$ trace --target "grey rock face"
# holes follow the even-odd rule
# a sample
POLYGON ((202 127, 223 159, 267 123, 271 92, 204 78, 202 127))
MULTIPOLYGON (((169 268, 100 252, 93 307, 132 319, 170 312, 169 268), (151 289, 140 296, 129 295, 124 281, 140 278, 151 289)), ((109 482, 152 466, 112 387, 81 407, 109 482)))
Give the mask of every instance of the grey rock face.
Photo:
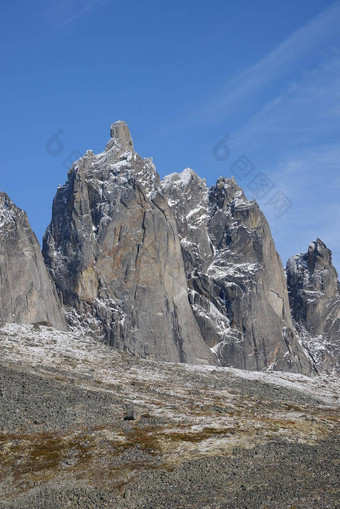
POLYGON ((66 329, 66 324, 54 286, 51 282, 42 257, 38 240, 32 231, 25 212, 16 207, 5 193, 0 192, 0 319, 5 322, 13 323, 13 322, 26 324, 43 321, 51 323, 55 328, 66 329))
POLYGON ((281 261, 276 251, 267 221, 256 203, 248 201, 234 179, 220 178, 215 186, 208 190, 206 183, 191 170, 187 170, 180 174, 173 174, 165 178, 162 185, 169 204, 175 215, 182 248, 191 305, 204 339, 218 357, 222 365, 253 370, 259 370, 269 367, 278 370, 310 373, 311 365, 300 345, 291 319, 285 278, 281 261))
POLYGON ((154 359, 195 363, 215 363, 250 370, 271 369, 309 373, 313 367, 300 345, 291 318, 284 272, 266 220, 255 202, 249 202, 233 179, 220 179, 209 191, 205 182, 190 170, 168 176, 161 182, 151 159, 143 159, 135 152, 129 131, 124 121, 111 125, 111 138, 102 154, 94 155, 90 150, 70 169, 67 183, 58 189, 54 202, 52 220, 44 238, 43 254, 51 275, 62 298, 71 326, 85 328, 116 348, 154 359))
POLYGON ((186 281, 176 222, 166 200, 159 189, 160 179, 151 160, 141 158, 134 150, 129 130, 123 121, 111 125, 111 138, 102 154, 94 155, 90 150, 70 168, 66 184, 59 188, 53 204, 52 221, 44 236, 43 253, 47 266, 68 311, 71 325, 85 327, 116 348, 159 360, 194 363, 217 363, 216 358, 204 342, 188 301, 186 281))
POLYGON ((340 286, 337 273, 332 263, 332 253, 321 240, 317 239, 309 245, 308 251, 292 257, 288 260, 286 270, 290 301, 293 316, 303 344, 312 357, 318 371, 330 373, 334 371, 340 372, 340 286))

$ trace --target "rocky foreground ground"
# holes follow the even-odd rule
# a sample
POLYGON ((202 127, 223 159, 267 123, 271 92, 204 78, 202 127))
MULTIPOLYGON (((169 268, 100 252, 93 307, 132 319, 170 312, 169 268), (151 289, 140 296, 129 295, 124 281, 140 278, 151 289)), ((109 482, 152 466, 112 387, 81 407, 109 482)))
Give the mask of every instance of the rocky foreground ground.
POLYGON ((0 329, 0 505, 3 509, 111 508, 117 509, 146 508, 221 508, 303 509, 340 507, 339 379, 335 377, 310 377, 283 373, 259 373, 223 368, 162 363, 140 360, 89 339, 42 326, 3 325, 0 329), (135 420, 124 420, 132 415, 135 420))

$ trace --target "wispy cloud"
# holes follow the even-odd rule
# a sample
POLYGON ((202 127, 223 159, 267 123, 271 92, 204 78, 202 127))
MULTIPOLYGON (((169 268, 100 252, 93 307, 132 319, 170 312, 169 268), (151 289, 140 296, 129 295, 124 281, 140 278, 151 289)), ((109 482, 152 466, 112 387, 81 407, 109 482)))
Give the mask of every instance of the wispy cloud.
POLYGON ((60 30, 85 14, 97 5, 106 3, 107 0, 59 0, 58 2, 54 1, 48 3, 42 11, 42 14, 44 22, 49 28, 53 32, 60 30))
POLYGON ((294 78, 279 95, 271 99, 258 110, 238 131, 233 133, 233 142, 239 149, 256 150, 256 146, 263 145, 272 152, 276 150, 279 155, 289 149, 290 153, 295 149, 306 150, 309 145, 314 150, 323 143, 329 144, 333 138, 337 138, 340 132, 340 50, 331 49, 328 53, 324 52, 322 61, 311 70, 307 70, 298 77, 294 78))
POLYGON ((207 101, 206 105, 195 114, 205 119, 209 118, 213 120, 228 112, 228 115, 239 108, 247 97, 248 98, 269 85, 275 80, 284 76, 310 53, 314 55, 317 49, 331 42, 334 36, 339 34, 340 4, 338 0, 328 9, 318 15, 304 26, 296 31, 278 46, 258 62, 229 80, 219 95, 207 101))
MULTIPOLYGON (((178 131, 178 129, 190 129, 201 124, 218 124, 224 121, 228 122, 227 131, 229 131, 229 126, 242 111, 245 115, 250 110, 270 108, 270 97, 273 104, 279 102, 278 92, 290 88, 293 95, 294 82, 301 73, 302 77, 307 67, 312 67, 316 59, 323 60, 323 50, 328 51, 331 46, 336 46, 339 35, 340 5, 340 0, 336 0, 333 5, 316 16, 305 25, 294 32, 275 48, 253 65, 233 76, 225 83, 218 94, 208 97, 192 111, 187 112, 162 127, 163 135, 178 131)), ((225 127, 222 134, 225 134, 225 127)))

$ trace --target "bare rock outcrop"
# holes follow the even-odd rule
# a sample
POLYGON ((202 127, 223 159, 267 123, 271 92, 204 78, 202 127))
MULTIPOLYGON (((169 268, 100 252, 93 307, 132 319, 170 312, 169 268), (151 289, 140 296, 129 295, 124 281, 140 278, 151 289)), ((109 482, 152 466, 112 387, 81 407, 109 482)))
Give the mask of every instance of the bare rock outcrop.
POLYGON ((26 213, 22 210, 16 207, 5 193, 0 192, 0 320, 4 322, 28 324, 38 322, 47 322, 62 330, 67 328, 54 285, 50 280, 41 252, 39 243, 30 226, 26 213))
POLYGON ((69 323, 74 327, 81 325, 114 347, 148 358, 179 362, 215 364, 217 360, 203 340, 188 300, 186 281, 176 222, 168 204, 159 188, 160 180, 151 159, 143 159, 135 152, 129 131, 125 123, 120 121, 111 126, 111 138, 103 152, 97 155, 89 151, 73 165, 69 172, 66 184, 59 188, 53 204, 52 220, 44 236, 43 253, 47 266, 68 311, 69 323))
POLYGON ((337 273, 332 263, 332 253, 319 238, 309 244, 308 251, 292 257, 288 260, 286 269, 291 309, 295 324, 301 338, 302 343, 312 357, 318 371, 330 373, 335 371, 340 372, 340 286, 337 273))
POLYGON ((168 176, 161 182, 151 159, 143 159, 135 152, 128 128, 123 121, 111 125, 111 138, 103 152, 97 155, 89 151, 71 167, 66 184, 59 188, 53 204, 52 221, 45 234, 43 248, 44 258, 65 307, 70 325, 87 329, 114 347, 148 358, 193 363, 215 363, 250 370, 270 369, 310 373, 313 368, 309 358, 301 346, 291 318, 286 282, 281 261, 276 251, 267 221, 256 203, 248 201, 234 179, 220 178, 211 189, 190 169, 168 176))
POLYGON ((203 337, 218 357, 222 365, 252 370, 259 370, 270 367, 277 370, 310 373, 311 364, 300 345, 292 322, 284 273, 280 258, 276 251, 268 224, 256 202, 247 200, 234 179, 220 178, 209 191, 204 180, 199 178, 192 170, 188 169, 180 174, 176 173, 164 178, 162 185, 169 204, 175 215, 181 243, 191 304, 203 337))

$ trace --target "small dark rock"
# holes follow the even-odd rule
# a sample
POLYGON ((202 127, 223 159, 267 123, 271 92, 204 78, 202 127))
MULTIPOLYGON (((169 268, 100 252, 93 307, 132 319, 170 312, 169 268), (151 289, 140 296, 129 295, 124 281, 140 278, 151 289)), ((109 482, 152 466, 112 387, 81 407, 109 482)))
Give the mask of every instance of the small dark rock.
POLYGON ((124 420, 127 421, 140 421, 141 417, 141 411, 137 408, 133 406, 129 407, 124 417, 124 420))

